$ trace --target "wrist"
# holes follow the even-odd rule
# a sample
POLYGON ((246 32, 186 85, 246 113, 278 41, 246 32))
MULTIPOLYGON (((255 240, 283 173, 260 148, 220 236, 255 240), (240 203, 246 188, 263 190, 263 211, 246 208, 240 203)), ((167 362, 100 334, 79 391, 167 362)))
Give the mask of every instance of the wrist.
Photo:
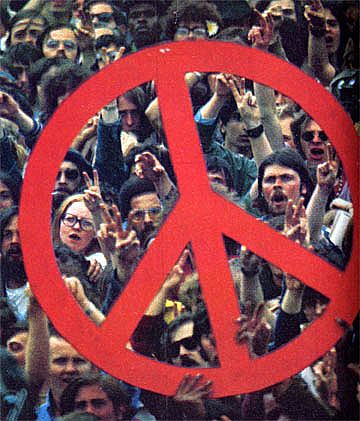
POLYGON ((84 311, 86 315, 90 317, 93 313, 96 307, 95 306, 92 302, 88 300, 89 301, 85 301, 82 303, 80 303, 80 305, 84 311))
POLYGON ((247 135, 251 138, 257 138, 261 136, 263 134, 264 130, 263 125, 258 122, 251 122, 247 123, 246 122, 247 130, 246 128, 247 135))
POLYGON ((320 38, 325 36, 326 32, 325 22, 324 21, 324 25, 314 25, 310 23, 309 26, 309 31, 311 34, 312 35, 317 38, 320 38))

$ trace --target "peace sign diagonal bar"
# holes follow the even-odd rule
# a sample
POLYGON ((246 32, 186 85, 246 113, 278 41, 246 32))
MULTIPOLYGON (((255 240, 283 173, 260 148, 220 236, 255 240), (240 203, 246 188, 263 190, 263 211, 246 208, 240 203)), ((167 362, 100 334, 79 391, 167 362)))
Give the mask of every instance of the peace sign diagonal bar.
MULTIPOLYGON (((65 101, 45 130, 32 155, 25 180, 21 206, 20 224, 26 268, 34 292, 58 330, 85 356, 108 373, 138 386, 169 395, 173 394, 182 377, 189 369, 170 366, 139 355, 124 347, 148 306, 187 243, 191 242, 194 250, 201 286, 216 339, 221 368, 204 369, 204 375, 214 382, 214 397, 250 392, 278 382, 304 368, 330 348, 343 333, 335 322, 335 317, 340 317, 350 323, 357 312, 357 277, 358 237, 354 236, 352 257, 345 271, 341 272, 217 195, 210 189, 184 77, 187 71, 225 72, 240 75, 272 87, 292 98, 309 113, 326 132, 341 158, 351 187, 354 208, 358 210, 358 187, 356 181, 358 154, 358 140, 350 120, 332 96, 317 83, 294 67, 266 53, 227 43, 198 41, 165 44, 145 50, 115 62, 89 80, 65 101), (131 280, 101 327, 95 327, 82 312, 68 292, 59 275, 51 248, 50 229, 50 195, 59 165, 71 141, 87 120, 104 105, 120 94, 151 79, 155 80, 165 130, 180 192, 180 199, 136 270, 131 280), (244 346, 240 347, 234 341, 235 328, 234 319, 239 315, 239 311, 222 238, 223 233, 232 238, 330 298, 326 313, 289 344, 266 356, 251 361, 244 346), (31 199, 35 196, 44 205, 33 208, 31 199), (43 173, 49 177, 43 181, 43 173)), ((355 233, 358 229, 358 215, 355 215, 355 233)))

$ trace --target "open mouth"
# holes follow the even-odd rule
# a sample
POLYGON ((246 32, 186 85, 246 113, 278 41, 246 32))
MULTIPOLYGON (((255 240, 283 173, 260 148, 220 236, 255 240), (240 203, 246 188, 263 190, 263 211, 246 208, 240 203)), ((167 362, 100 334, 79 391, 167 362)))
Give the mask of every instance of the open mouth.
POLYGON ((323 159, 324 155, 324 150, 321 148, 315 148, 315 147, 310 149, 310 154, 311 158, 315 160, 319 160, 323 159))
POLYGON ((275 191, 271 199, 273 203, 280 204, 286 202, 287 202, 287 197, 280 191, 275 191))
POLYGON ((78 235, 74 233, 72 234, 70 234, 69 237, 71 240, 76 241, 80 241, 81 239, 82 238, 78 235))

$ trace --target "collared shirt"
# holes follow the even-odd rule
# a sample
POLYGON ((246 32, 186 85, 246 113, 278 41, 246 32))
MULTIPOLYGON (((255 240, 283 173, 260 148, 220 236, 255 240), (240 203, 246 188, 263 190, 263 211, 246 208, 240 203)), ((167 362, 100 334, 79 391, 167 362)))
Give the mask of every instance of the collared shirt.
POLYGON ((56 421, 56 404, 52 394, 51 390, 47 392, 45 401, 42 405, 37 408, 37 421, 56 421))

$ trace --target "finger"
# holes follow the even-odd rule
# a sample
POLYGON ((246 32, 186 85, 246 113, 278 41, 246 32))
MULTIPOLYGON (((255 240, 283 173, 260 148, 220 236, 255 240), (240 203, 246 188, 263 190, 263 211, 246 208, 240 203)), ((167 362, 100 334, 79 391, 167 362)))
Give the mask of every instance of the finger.
POLYGON ((114 222, 111 216, 107 207, 104 203, 101 203, 100 206, 102 220, 107 224, 111 224, 114 223, 114 222))
POLYGON ((133 224, 134 224, 133 220, 135 216, 135 212, 133 209, 129 214, 127 220, 127 230, 130 231, 133 229, 133 224))
POLYGON ((188 249, 185 249, 179 259, 177 265, 178 266, 183 270, 185 268, 186 262, 188 258, 190 253, 188 249))
POLYGON ((99 187, 100 185, 98 171, 95 169, 93 169, 93 174, 94 186, 99 187))
MULTIPOLYGON (((240 95, 245 95, 245 85, 246 79, 243 77, 241 77, 239 83, 239 91, 240 95)), ((237 82, 237 80, 234 81, 237 82)))
POLYGON ((121 58, 125 52, 125 47, 121 47, 119 51, 117 53, 115 57, 115 60, 117 60, 121 58))
POLYGON ((122 233, 122 227, 123 223, 122 221, 121 214, 116 204, 113 204, 111 207, 112 212, 114 217, 114 221, 116 225, 121 231, 122 233))
POLYGON ((88 173, 84 171, 82 174, 86 185, 88 189, 92 186, 92 183, 90 178, 88 174, 86 174, 88 173))
POLYGON ((241 102, 242 98, 242 97, 237 89, 233 80, 229 80, 229 87, 236 103, 239 106, 241 102))

